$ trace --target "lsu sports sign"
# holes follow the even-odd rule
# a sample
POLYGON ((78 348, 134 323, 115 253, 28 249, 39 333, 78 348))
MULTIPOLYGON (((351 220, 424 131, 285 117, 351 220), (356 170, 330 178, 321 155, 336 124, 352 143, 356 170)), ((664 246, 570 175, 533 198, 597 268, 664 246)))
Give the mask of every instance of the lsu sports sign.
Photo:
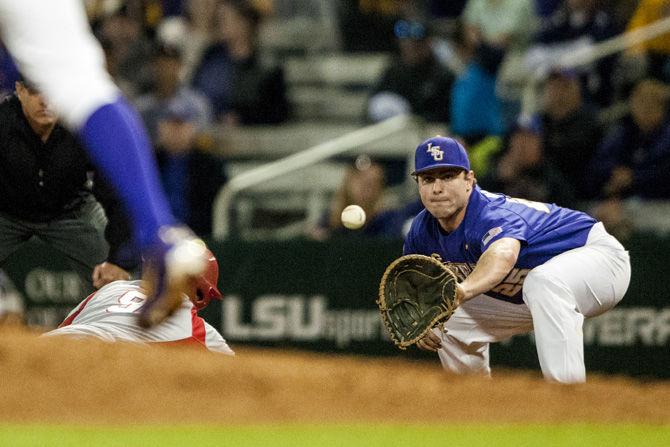
MULTIPOLYGON (((219 259, 221 274, 219 286, 225 296, 224 301, 211 303, 201 314, 225 336, 231 345, 246 344, 282 348, 295 348, 334 353, 381 355, 403 355, 436 360, 433 354, 411 349, 401 354, 389 340, 382 323, 375 303, 379 281, 387 265, 402 253, 402 241, 350 237, 324 242, 295 240, 289 241, 238 241, 210 242, 210 247, 219 259)), ((584 325, 585 359, 588 370, 642 376, 670 378, 670 291, 667 287, 667 255, 670 251, 670 238, 638 234, 624 244, 629 248, 633 269, 631 286, 619 306, 596 318, 587 320, 584 325)), ((63 258, 43 248, 32 248, 13 255, 4 268, 26 300, 27 314, 31 323, 44 326, 56 325, 87 294, 63 258)), ((492 366, 539 368, 532 333, 490 346, 492 366)), ((506 283, 512 288, 521 280, 523 272, 515 272, 506 283)))

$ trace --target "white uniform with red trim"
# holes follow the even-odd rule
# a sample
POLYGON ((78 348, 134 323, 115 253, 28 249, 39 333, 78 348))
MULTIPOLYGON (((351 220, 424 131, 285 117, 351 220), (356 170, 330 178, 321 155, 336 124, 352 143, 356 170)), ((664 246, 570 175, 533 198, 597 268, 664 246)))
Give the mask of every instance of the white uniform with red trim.
POLYGON ((140 287, 141 281, 115 281, 105 286, 85 299, 71 312, 57 329, 43 334, 48 336, 63 335, 81 337, 92 336, 108 341, 123 341, 139 343, 191 343, 205 347, 210 350, 230 355, 235 355, 219 332, 197 315, 197 311, 189 299, 185 296, 181 307, 170 317, 162 323, 149 329, 141 328, 138 324, 137 313, 147 298, 140 287))

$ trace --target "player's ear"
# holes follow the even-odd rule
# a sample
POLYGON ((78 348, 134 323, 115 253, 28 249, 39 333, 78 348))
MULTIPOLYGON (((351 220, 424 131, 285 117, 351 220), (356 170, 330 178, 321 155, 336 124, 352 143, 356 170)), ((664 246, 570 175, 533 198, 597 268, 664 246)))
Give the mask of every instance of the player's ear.
POLYGON ((473 188, 476 183, 475 174, 474 176, 474 171, 471 170, 466 172, 465 177, 466 180, 469 184, 468 191, 473 188))

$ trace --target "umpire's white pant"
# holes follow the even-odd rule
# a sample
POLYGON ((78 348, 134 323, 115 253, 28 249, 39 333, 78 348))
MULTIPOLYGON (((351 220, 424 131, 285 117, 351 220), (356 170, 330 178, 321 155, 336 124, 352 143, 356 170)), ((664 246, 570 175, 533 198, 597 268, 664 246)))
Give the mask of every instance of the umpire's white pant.
POLYGON ((593 227, 584 246, 564 253, 531 270, 523 284, 523 304, 516 305, 482 295, 474 298, 463 304, 446 323, 443 330, 436 328, 432 330, 442 339, 442 348, 437 352, 442 363, 446 369, 459 373, 477 373, 490 374, 489 357, 489 343, 503 340, 515 335, 534 330, 536 346, 542 372, 546 379, 566 383, 584 382, 586 378, 584 360, 582 327, 584 318, 600 315, 615 306, 623 297, 629 285, 631 272, 629 256, 623 246, 598 223, 593 227))

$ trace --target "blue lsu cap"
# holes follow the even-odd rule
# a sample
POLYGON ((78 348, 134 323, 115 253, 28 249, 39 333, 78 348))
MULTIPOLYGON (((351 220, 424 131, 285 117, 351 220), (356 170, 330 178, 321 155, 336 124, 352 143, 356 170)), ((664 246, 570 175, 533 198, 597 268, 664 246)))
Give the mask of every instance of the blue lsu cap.
POLYGON ((411 175, 416 175, 429 170, 437 168, 459 168, 470 172, 470 163, 465 149, 462 145, 452 138, 437 136, 423 142, 416 148, 415 157, 415 170, 411 175))

